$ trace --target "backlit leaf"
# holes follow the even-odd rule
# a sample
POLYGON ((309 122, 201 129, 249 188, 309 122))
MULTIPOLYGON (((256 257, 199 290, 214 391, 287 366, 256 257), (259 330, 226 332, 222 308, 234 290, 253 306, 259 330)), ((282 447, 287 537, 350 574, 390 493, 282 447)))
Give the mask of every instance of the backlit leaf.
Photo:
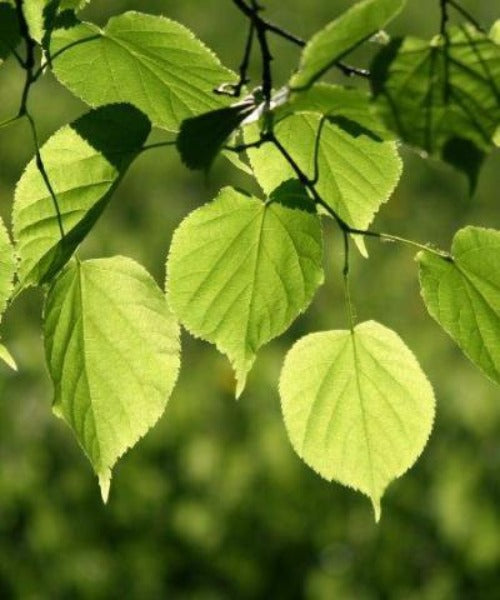
POLYGON ((376 520, 380 517, 380 500, 388 484, 409 469, 420 455, 428 439, 433 425, 435 401, 432 388, 411 351, 394 332, 375 322, 365 322, 355 327, 354 331, 328 331, 311 334, 298 341, 287 354, 281 376, 280 391, 284 420, 292 445, 300 457, 321 476, 330 481, 334 480, 360 491, 370 497, 374 508, 376 520))
POLYGON ((317 288, 323 281, 322 258, 322 239, 319 218, 312 210, 310 201, 296 182, 291 181, 275 191, 266 203, 230 188, 223 189, 214 201, 196 210, 185 219, 174 234, 167 265, 167 287, 170 304, 178 319, 191 333, 215 344, 219 350, 228 356, 236 372, 238 397, 244 389, 247 374, 260 347, 286 330, 295 318, 308 307, 317 288))
POLYGON ((180 363, 179 331, 162 292, 147 272, 132 260, 121 257, 80 262, 72 261, 52 284, 47 297, 44 314, 44 332, 47 363, 55 390, 53 409, 71 428, 98 476, 104 502, 108 495, 112 469, 119 457, 137 442, 161 418, 176 381, 180 363))
POLYGON ((116 102, 131 103, 148 115, 154 125, 170 131, 178 131, 182 120, 228 105, 231 99, 213 93, 213 89, 225 82, 235 82, 235 74, 223 67, 211 51, 205 46, 184 26, 167 18, 134 12, 128 12, 110 19, 104 30, 90 23, 75 22, 53 32, 50 46, 55 76, 73 93, 92 106, 96 106, 116 102))
POLYGON ((466 227, 455 235, 452 246, 452 261, 445 260, 428 252, 421 252, 418 256, 421 290, 424 301, 430 314, 456 342, 471 361, 495 382, 500 383, 500 231, 475 227, 466 227))
POLYGON ((360 44, 368 39, 399 13, 405 4, 405 0, 364 0, 357 3, 339 17, 313 36, 304 48, 298 72, 292 78, 290 84, 292 88, 304 88, 310 86, 328 70, 336 62, 340 60, 360 44))
POLYGON ((57 198, 64 234, 62 239, 54 202, 34 159, 30 162, 17 185, 13 210, 13 228, 20 260, 19 271, 19 288, 49 281, 66 262, 94 224, 106 206, 121 177, 142 147, 150 131, 150 123, 144 115, 130 105, 110 105, 90 112, 56 132, 40 150, 48 177, 57 198))

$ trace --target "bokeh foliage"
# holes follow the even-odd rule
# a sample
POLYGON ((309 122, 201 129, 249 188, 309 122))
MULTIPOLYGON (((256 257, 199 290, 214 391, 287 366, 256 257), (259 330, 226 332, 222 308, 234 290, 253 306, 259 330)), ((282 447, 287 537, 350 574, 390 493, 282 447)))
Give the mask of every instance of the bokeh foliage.
MULTIPOLYGON (((287 334, 263 349, 249 378, 247 390, 238 403, 233 400, 233 376, 224 359, 206 345, 183 335, 184 359, 179 383, 161 423, 119 465, 108 507, 102 506, 93 476, 67 428, 50 414, 51 391, 44 363, 40 326, 40 293, 29 290, 5 316, 4 335, 20 367, 20 376, 1 366, 0 427, 0 598, 335 598, 495 598, 500 592, 500 409, 498 390, 476 371, 429 318, 419 297, 413 251, 390 244, 370 243, 371 260, 356 259, 353 269, 353 293, 360 320, 373 318, 397 330, 414 351, 435 386, 438 402, 437 423, 426 452, 409 475, 389 488, 382 522, 376 526, 364 499, 320 479, 293 455, 280 416, 277 382, 283 354, 305 332, 345 326, 341 279, 342 257, 340 240, 333 228, 328 235, 326 254, 327 282, 304 317, 287 334)), ((143 154, 125 177, 105 214, 82 249, 85 257, 126 254, 146 265, 160 283, 163 279, 164 259, 174 227, 189 211, 211 199, 223 184, 249 185, 249 181, 220 158, 207 179, 184 168, 174 150, 166 148, 143 154)), ((474 196, 470 199, 466 179, 439 163, 427 162, 407 150, 403 180, 377 219, 377 228, 449 247, 454 231, 468 223, 499 228, 500 155, 495 154, 486 160, 474 196)), ((131 9, 168 14, 196 31, 234 69, 246 36, 243 18, 223 0, 166 3, 159 0, 106 2, 95 0, 83 14, 104 24, 110 14, 131 9)), ((32 143, 25 123, 0 132, 0 213, 7 219, 16 181, 32 154, 32 143)), ((320 0, 265 1, 270 17, 306 37, 351 3, 320 0)), ((48 77, 35 88, 32 103, 43 140, 85 108, 48 77)), ((436 32, 440 21, 437 0, 412 1, 389 30, 426 37, 436 32)), ((0 89, 10 91, 0 99, 0 120, 16 111, 23 75, 11 58, 0 72, 0 89)), ((286 82, 297 59, 297 51, 275 41, 277 81, 286 82)), ((499 15, 490 0, 463 2, 487 26, 499 15)), ((353 56, 362 64, 365 57, 361 51, 353 56)))

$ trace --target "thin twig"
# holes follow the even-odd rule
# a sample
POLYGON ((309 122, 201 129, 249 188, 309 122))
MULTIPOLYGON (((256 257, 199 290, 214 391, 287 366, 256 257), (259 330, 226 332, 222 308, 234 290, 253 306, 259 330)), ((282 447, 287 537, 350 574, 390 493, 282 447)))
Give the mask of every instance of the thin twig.
POLYGON ((466 19, 479 31, 483 33, 487 33, 486 31, 470 12, 469 12, 464 8, 455 0, 447 0, 449 5, 453 7, 456 10, 466 19))
POLYGON ((228 95, 232 97, 240 97, 242 88, 250 81, 247 76, 255 31, 255 25, 253 19, 250 23, 249 32, 248 34, 243 58, 239 68, 239 81, 235 84, 230 83, 228 84, 223 84, 214 90, 215 93, 221 95, 228 95))
POLYGON ((350 241, 348 232, 343 231, 344 249, 344 265, 343 270, 344 290, 346 310, 349 327, 351 332, 354 332, 355 317, 354 316, 354 310, 351 297, 350 286, 350 241))
POLYGON ((56 194, 52 186, 45 168, 45 166, 41 155, 39 141, 34 120, 29 112, 27 110, 25 114, 29 122, 35 147, 35 161, 38 169, 50 194, 55 211, 59 230, 60 231, 61 239, 64 239, 65 235, 62 221, 62 217, 59 206, 56 194))
POLYGON ((448 1, 450 0, 440 0, 441 19, 440 24, 440 32, 443 36, 444 35, 446 31, 446 27, 449 20, 449 16, 447 8, 448 8, 448 1))

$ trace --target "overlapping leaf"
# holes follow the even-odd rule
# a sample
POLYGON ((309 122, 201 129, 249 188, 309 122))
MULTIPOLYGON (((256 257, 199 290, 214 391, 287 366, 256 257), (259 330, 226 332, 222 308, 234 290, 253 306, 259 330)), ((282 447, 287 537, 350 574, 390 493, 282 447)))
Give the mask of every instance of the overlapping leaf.
POLYGON ((286 330, 293 320, 309 305, 316 290, 323 280, 321 231, 318 217, 311 209, 311 203, 297 182, 291 181, 275 191, 266 203, 230 188, 223 189, 214 201, 196 210, 187 217, 174 234, 167 265, 167 288, 171 307, 180 321, 191 333, 213 343, 228 356, 235 369, 237 381, 237 396, 243 391, 247 374, 260 347, 286 330))
POLYGON ((214 94, 213 89, 223 83, 235 81, 235 75, 221 65, 215 55, 181 24, 163 17, 143 14, 136 12, 127 12, 111 19, 103 30, 92 24, 75 22, 55 30, 52 35, 51 46, 54 73, 67 88, 91 106, 96 106, 114 102, 127 102, 136 106, 145 113, 156 126, 176 132, 183 120, 221 107, 230 103, 228 98, 214 94))
POLYGON ((360 491, 371 498, 377 521, 380 516, 380 500, 388 484, 412 466, 423 450, 432 429, 435 403, 432 388, 411 351, 394 332, 375 322, 364 322, 351 331, 330 331, 311 334, 298 341, 287 355, 281 376, 280 389, 284 419, 292 445, 300 457, 324 478, 337 481, 360 491))
POLYGON ((131 105, 110 105, 90 112, 69 125, 63 127, 48 140, 41 150, 44 166, 57 200, 64 236, 61 235, 55 202, 34 160, 30 162, 17 185, 13 210, 13 228, 20 260, 19 271, 19 284, 20 288, 49 281, 65 263, 91 228, 106 206, 114 189, 130 163, 140 150, 150 131, 150 124, 146 117, 131 105))
POLYGON ((119 457, 139 440, 158 420, 163 413, 176 381, 180 363, 179 331, 162 292, 146 271, 134 261, 121 257, 70 263, 54 282, 47 296, 44 317, 45 348, 48 366, 55 389, 53 409, 70 426, 98 476, 103 499, 107 499, 112 469, 119 457))
POLYGON ((20 35, 15 7, 7 2, 0 2, 0 65, 11 53, 13 49, 15 49, 20 40, 20 35))
POLYGON ((399 13, 405 4, 405 0, 363 0, 352 7, 320 31, 309 41, 304 49, 298 71, 292 78, 290 84, 292 88, 298 89, 305 88, 311 85, 319 78, 336 62, 340 60, 360 44, 365 41, 384 26, 399 13))
POLYGON ((431 155, 448 161, 466 172, 473 188, 476 181, 483 153, 491 150, 495 133, 500 123, 500 46, 489 37, 468 25, 449 28, 447 37, 439 36, 430 41, 410 37, 394 41, 379 53, 372 66, 373 93, 388 125, 407 143, 424 150, 431 155))
POLYGON ((23 3, 23 11, 28 27, 30 35, 35 41, 45 46, 56 23, 59 16, 66 11, 76 11, 82 9, 91 0, 25 0, 23 3))
MULTIPOLYGON (((352 90, 347 94, 351 100, 358 99, 352 106, 334 105, 331 112, 326 113, 327 119, 323 122, 319 139, 320 125, 326 114, 318 112, 298 112, 285 117, 274 126, 273 132, 304 174, 313 180, 317 176, 316 189, 324 201, 349 225, 356 228, 366 228, 372 221, 379 208, 391 195, 401 175, 402 166, 395 142, 384 139, 380 127, 367 127, 364 123, 371 124, 375 117, 367 110, 361 123, 353 119, 360 113, 359 107, 368 102, 362 93, 352 90), (317 173, 315 163, 316 147, 317 151, 317 173)), ((296 176, 290 164, 272 144, 267 143, 258 148, 249 149, 248 153, 256 178, 267 194, 282 182, 296 176)), ((245 129, 245 141, 254 142, 260 133, 255 125, 245 129)), ((312 106, 316 111, 320 109, 319 104, 312 106)))
POLYGON ((500 231, 475 227, 467 227, 458 232, 453 240, 452 251, 453 260, 447 261, 428 252, 423 252, 418 255, 422 296, 430 314, 447 332, 455 341, 469 358, 473 362, 491 379, 500 384, 500 231))
POLYGON ((208 169, 228 138, 254 110, 256 105, 252 99, 231 106, 211 111, 202 115, 185 120, 182 124, 177 139, 177 148, 183 161, 191 169, 208 169))

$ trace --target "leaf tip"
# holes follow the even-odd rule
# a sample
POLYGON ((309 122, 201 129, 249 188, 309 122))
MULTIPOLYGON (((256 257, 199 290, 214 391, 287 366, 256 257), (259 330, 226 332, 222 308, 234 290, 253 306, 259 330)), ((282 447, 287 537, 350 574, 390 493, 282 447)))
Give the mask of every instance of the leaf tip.
POLYGON ((374 513, 374 517, 377 525, 380 521, 381 515, 381 507, 380 498, 378 498, 372 497, 371 500, 374 513))
POLYGON ((98 478, 101 495, 103 503, 107 504, 109 496, 110 487, 111 481, 111 473, 109 469, 106 469, 105 471, 98 474, 98 478))

